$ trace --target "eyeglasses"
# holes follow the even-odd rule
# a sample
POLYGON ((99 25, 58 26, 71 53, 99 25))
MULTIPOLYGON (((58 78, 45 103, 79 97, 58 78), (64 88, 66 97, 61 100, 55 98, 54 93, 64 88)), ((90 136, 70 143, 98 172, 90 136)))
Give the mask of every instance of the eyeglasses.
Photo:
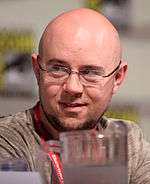
POLYGON ((64 83, 68 79, 70 75, 77 74, 79 77, 81 83, 85 86, 95 86, 99 84, 105 78, 109 77, 115 73, 119 68, 121 63, 121 60, 115 69, 108 74, 106 75, 104 75, 104 71, 98 67, 88 66, 83 66, 79 71, 75 71, 73 70, 68 66, 63 63, 57 62, 50 62, 44 66, 43 66, 39 63, 39 59, 38 58, 38 63, 39 67, 42 71, 47 72, 49 76, 48 77, 50 78, 48 78, 51 83, 60 84, 64 83))

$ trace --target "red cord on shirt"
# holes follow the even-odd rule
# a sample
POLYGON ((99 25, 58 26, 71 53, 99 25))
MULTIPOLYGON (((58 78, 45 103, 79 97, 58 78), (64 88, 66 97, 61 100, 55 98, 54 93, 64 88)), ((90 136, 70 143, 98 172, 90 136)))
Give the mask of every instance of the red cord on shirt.
POLYGON ((49 151, 49 147, 45 140, 46 140, 47 136, 48 138, 48 133, 44 127, 40 117, 39 104, 38 102, 35 107, 33 109, 33 114, 35 123, 35 127, 36 131, 39 135, 41 138, 41 145, 43 145, 45 151, 47 152, 50 159, 51 160, 56 171, 56 173, 58 177, 59 183, 62 184, 64 183, 63 178, 61 163, 59 154, 52 151, 49 151))

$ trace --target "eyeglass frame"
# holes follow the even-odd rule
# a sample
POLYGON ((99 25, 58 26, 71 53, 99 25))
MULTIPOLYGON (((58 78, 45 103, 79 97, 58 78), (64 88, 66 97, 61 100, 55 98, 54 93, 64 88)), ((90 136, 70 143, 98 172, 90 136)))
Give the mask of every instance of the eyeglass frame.
MULTIPOLYGON (((114 67, 114 71, 113 69, 109 74, 105 75, 99 75, 100 77, 105 78, 109 77, 115 73, 119 68, 122 62, 121 59, 119 63, 116 67, 115 69, 114 67)), ((68 73, 68 78, 67 76, 65 80, 67 80, 71 74, 77 74, 78 76, 82 75, 80 73, 80 71, 75 71, 70 68, 69 67, 69 72, 65 72, 68 73)), ((39 62, 40 58, 38 54, 37 58, 37 62, 40 69, 40 70, 44 71, 48 73, 50 73, 47 69, 43 68, 41 64, 39 62)), ((88 81, 87 82, 88 84, 88 81)))

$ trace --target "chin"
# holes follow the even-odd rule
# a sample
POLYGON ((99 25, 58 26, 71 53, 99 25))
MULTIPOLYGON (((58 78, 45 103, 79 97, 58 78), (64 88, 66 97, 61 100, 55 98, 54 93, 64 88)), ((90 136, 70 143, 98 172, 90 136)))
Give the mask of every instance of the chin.
POLYGON ((89 120, 80 121, 76 119, 77 120, 70 118, 69 120, 65 121, 61 121, 62 123, 62 125, 65 131, 67 131, 80 130, 91 129, 95 127, 96 123, 95 121, 91 120, 87 121, 89 120))
POLYGON ((64 129, 69 130, 77 130, 82 129, 84 123, 78 121, 73 119, 71 119, 67 121, 61 121, 62 123, 62 127, 63 125, 64 129))

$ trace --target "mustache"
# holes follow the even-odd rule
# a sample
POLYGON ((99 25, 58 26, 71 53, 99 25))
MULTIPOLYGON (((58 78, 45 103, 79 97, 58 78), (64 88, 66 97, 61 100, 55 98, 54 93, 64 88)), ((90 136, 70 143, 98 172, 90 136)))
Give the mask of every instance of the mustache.
POLYGON ((60 99, 63 101, 68 101, 72 102, 77 100, 78 98, 78 100, 82 98, 83 98, 83 93, 70 93, 66 91, 64 91, 61 95, 60 99))

